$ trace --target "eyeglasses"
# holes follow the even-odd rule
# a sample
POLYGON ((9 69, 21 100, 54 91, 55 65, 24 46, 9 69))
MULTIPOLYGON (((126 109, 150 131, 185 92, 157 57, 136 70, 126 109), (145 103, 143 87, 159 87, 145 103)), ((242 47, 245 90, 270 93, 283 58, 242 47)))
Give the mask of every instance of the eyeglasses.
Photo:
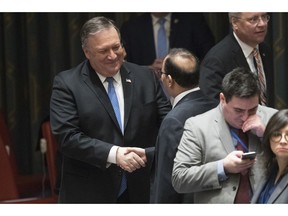
POLYGON ((165 73, 160 70, 158 71, 157 72, 159 77, 163 76, 161 75, 163 74, 167 74, 165 73))
POLYGON ((277 132, 275 132, 271 134, 270 140, 274 142, 280 142, 280 139, 281 141, 283 134, 284 136, 284 137, 287 143, 288 141, 288 133, 281 134, 283 133, 277 132))
POLYGON ((260 21, 260 18, 264 23, 268 23, 270 19, 270 15, 266 14, 264 15, 258 16, 254 16, 250 18, 247 18, 243 19, 239 17, 236 17, 237 19, 244 20, 248 22, 253 25, 258 25, 260 21))

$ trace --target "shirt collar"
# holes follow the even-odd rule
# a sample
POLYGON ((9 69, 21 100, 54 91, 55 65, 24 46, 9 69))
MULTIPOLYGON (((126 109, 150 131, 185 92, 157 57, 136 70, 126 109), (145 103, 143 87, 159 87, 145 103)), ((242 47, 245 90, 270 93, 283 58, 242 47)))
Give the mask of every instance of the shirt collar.
MULTIPOLYGON (((158 20, 161 19, 155 16, 151 13, 152 20, 153 26, 157 24, 158 24, 158 20)), ((169 13, 164 17, 166 21, 166 22, 170 23, 171 21, 171 13, 169 13)))
POLYGON ((197 91, 201 89, 198 87, 195 88, 191 89, 183 92, 177 95, 174 100, 173 103, 173 105, 172 110, 182 98, 191 92, 197 91))
MULTIPOLYGON (((116 83, 121 83, 121 78, 120 71, 118 71, 113 77, 116 83)), ((96 72, 96 73, 99 77, 99 78, 103 84, 106 80, 106 77, 96 72)))

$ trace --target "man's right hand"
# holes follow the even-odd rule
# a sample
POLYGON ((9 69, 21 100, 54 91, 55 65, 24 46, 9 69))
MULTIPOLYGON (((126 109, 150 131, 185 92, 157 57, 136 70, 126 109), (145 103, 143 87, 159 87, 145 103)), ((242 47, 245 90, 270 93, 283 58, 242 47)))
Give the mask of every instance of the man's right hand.
POLYGON ((116 164, 126 171, 131 172, 135 171, 135 170, 146 166, 145 162, 146 162, 145 150, 140 148, 132 147, 120 147, 117 149, 116 160, 116 164))
POLYGON ((233 151, 224 158, 223 164, 225 172, 226 173, 238 173, 247 172, 248 169, 253 166, 253 165, 256 161, 256 159, 252 160, 243 160, 241 159, 243 152, 241 151, 233 151))

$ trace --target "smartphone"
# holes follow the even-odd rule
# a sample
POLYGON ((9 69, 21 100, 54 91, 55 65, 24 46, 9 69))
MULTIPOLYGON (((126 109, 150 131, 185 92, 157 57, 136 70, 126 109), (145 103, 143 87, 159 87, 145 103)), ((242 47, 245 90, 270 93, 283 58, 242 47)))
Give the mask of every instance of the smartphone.
POLYGON ((242 159, 248 159, 252 160, 255 159, 256 155, 256 152, 252 151, 254 152, 247 152, 242 155, 242 159))

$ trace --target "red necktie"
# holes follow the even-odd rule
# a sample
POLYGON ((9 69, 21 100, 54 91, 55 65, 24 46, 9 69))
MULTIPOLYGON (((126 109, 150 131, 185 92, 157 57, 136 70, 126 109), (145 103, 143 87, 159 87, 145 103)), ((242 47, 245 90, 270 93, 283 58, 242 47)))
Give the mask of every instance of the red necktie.
MULTIPOLYGON (((235 198, 234 203, 250 203, 251 195, 252 193, 250 185, 249 176, 249 172, 245 172, 245 175, 244 173, 240 173, 240 180, 238 190, 235 198)), ((247 134, 245 134, 240 128, 238 131, 238 136, 247 146, 248 144, 248 139, 247 134)), ((242 150, 244 153, 244 149, 240 143, 238 142, 236 146, 237 151, 238 150, 242 150)))

